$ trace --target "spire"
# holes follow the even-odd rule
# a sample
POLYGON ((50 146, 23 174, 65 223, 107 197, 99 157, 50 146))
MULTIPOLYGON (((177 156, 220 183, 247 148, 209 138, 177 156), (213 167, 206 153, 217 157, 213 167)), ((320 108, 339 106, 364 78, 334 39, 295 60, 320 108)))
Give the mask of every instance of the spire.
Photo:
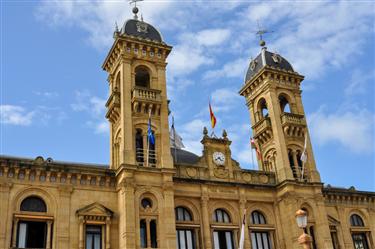
POLYGON ((129 4, 134 4, 134 6, 132 10, 132 11, 134 15, 134 19, 138 20, 138 15, 137 15, 139 11, 138 7, 137 6, 137 2, 144 1, 142 0, 129 0, 129 4))
POLYGON ((263 39, 263 35, 268 33, 272 33, 275 31, 269 31, 263 28, 263 30, 261 27, 259 23, 259 19, 257 22, 258 30, 256 31, 256 35, 259 36, 259 45, 263 48, 265 48, 266 43, 263 39))

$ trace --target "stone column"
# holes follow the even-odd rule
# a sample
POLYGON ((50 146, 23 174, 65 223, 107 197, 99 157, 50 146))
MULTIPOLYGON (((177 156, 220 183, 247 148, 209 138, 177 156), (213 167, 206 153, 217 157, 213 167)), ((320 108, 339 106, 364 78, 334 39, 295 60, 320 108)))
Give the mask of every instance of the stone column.
POLYGON ((51 231, 52 221, 47 221, 47 238, 46 245, 46 249, 51 249, 51 231))
POLYGON ((16 247, 17 246, 16 242, 17 244, 17 231, 19 219, 17 218, 15 218, 13 224, 13 232, 12 230, 13 236, 12 235, 13 240, 12 243, 12 247, 16 247))
POLYGON ((110 230, 111 222, 109 217, 107 217, 106 220, 106 227, 105 225, 106 230, 106 234, 105 241, 106 241, 105 246, 106 249, 110 249, 110 230))
POLYGON ((150 225, 151 219, 147 218, 146 221, 146 230, 147 244, 147 248, 151 248, 151 240, 150 225))
POLYGON ((84 217, 80 216, 79 219, 79 249, 83 249, 84 247, 84 233, 83 235, 84 231, 84 217))
POLYGON ((202 196, 201 201, 201 209, 203 225, 203 244, 205 249, 207 249, 211 248, 211 237, 210 224, 210 220, 209 222, 210 216, 208 210, 208 202, 209 198, 206 196, 202 196))

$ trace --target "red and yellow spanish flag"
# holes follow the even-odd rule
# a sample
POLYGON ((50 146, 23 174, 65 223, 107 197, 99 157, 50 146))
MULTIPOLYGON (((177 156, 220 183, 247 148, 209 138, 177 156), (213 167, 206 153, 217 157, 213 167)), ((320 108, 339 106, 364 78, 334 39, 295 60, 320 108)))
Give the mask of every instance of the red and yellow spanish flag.
POLYGON ((216 123, 216 118, 212 110, 210 102, 209 103, 209 107, 210 115, 211 125, 212 129, 215 127, 216 123))

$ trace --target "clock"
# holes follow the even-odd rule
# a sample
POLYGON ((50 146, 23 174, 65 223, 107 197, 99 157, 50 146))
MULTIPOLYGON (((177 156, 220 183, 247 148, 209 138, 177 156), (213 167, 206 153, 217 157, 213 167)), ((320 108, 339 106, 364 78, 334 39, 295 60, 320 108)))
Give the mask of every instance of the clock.
POLYGON ((217 165, 223 166, 225 163, 225 155, 221 152, 214 152, 213 155, 213 162, 217 165))

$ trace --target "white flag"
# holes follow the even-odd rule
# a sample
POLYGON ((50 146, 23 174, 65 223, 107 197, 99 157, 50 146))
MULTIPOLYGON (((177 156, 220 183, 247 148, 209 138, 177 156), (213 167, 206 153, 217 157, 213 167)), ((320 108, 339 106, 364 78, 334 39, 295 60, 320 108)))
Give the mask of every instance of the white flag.
POLYGON ((239 249, 243 249, 244 247, 244 232, 245 228, 246 212, 246 208, 244 211, 242 224, 241 229, 241 231, 239 243, 239 249))

